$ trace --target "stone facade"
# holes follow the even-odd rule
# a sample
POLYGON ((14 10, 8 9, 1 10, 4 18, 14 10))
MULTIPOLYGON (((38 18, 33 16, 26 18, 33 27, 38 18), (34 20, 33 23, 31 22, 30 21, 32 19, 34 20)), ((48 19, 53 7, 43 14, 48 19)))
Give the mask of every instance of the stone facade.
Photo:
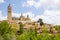
POLYGON ((12 28, 15 28, 19 30, 19 22, 22 22, 24 26, 24 29, 30 29, 28 28, 33 27, 34 29, 35 26, 40 27, 39 23, 37 22, 32 22, 30 18, 29 19, 29 15, 27 15, 26 19, 21 12, 21 16, 19 18, 13 17, 12 16, 12 9, 9 3, 8 7, 8 9, 7 18, 8 22, 12 28))
MULTIPOLYGON (((12 9, 9 3, 8 7, 8 8, 7 12, 8 10, 7 16, 7 20, 11 27, 16 29, 19 30, 19 24, 20 26, 19 22, 22 22, 24 26, 24 30, 29 30, 31 26, 34 30, 35 26, 37 29, 38 34, 39 32, 43 32, 41 31, 45 29, 44 28, 48 30, 50 30, 50 28, 54 26, 53 25, 44 23, 44 24, 41 28, 40 23, 36 22, 32 22, 30 18, 29 19, 29 15, 27 15, 26 19, 21 12, 21 16, 17 18, 16 17, 12 17, 12 9)), ((51 30, 55 31, 55 29, 51 29, 51 30)), ((17 16, 18 16, 18 15, 17 14, 17 16)))

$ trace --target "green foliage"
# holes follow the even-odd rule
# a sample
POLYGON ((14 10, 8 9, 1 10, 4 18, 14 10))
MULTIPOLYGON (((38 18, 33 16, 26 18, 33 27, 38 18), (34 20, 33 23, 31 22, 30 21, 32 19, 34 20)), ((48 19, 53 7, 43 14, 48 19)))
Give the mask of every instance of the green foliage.
POLYGON ((4 22, 0 22, 0 34, 2 35, 9 32, 10 31, 9 28, 10 28, 9 24, 5 21, 4 22), (8 30, 9 30, 9 31, 8 32, 8 30))
POLYGON ((16 35, 15 37, 16 30, 12 29, 9 25, 7 21, 2 21, 4 22, 0 22, 0 40, 16 40, 16 35))
POLYGON ((36 26, 34 32, 35 30, 35 35, 37 38, 37 31, 36 26))
MULTIPOLYGON (((12 29, 7 22, 0 22, 0 40, 60 40, 60 34, 57 34, 49 35, 48 30, 45 28, 44 27, 42 31, 44 32, 40 34, 37 34, 37 31, 36 26, 34 30, 33 31, 32 26, 29 31, 27 31, 23 32, 23 25, 24 24, 20 23, 20 31, 21 35, 17 35, 17 30, 16 29, 12 29)), ((56 26, 54 27, 58 30, 60 30, 60 26, 56 26)))
POLYGON ((35 39, 36 35, 32 28, 33 27, 30 27, 29 36, 29 40, 31 40, 35 39))
POLYGON ((39 19, 38 21, 42 27, 43 23, 44 24, 42 19, 39 19))
POLYGON ((17 24, 15 22, 13 25, 13 28, 17 30, 17 24))
POLYGON ((33 33, 32 27, 30 27, 29 34, 32 35, 33 33))
POLYGON ((28 32, 25 32, 17 37, 17 40, 37 40, 37 39, 33 34, 29 35, 31 34, 27 31, 28 32))
POLYGON ((54 26, 56 29, 60 31, 60 26, 54 26))
POLYGON ((11 28, 8 23, 7 21, 3 21, 5 22, 0 22, 0 35, 4 35, 4 34, 8 33, 12 34, 13 32, 15 34, 17 31, 11 28))
POLYGON ((60 34, 56 34, 54 38, 54 40, 60 40, 60 34))
POLYGON ((20 34, 24 33, 23 32, 23 24, 24 23, 20 22, 20 34))
POLYGON ((32 34, 31 33, 31 36, 29 32, 24 32, 24 33, 18 36, 17 39, 18 40, 60 40, 60 34, 58 35, 50 35, 43 33, 45 34, 39 34, 37 37, 32 34))
POLYGON ((49 33, 49 30, 45 29, 43 29, 42 32, 45 33, 49 33))
POLYGON ((3 35, 4 40, 16 40, 16 36, 14 34, 10 34, 8 33, 3 35))
POLYGON ((0 40, 3 40, 4 39, 0 34, 0 40))
POLYGON ((38 22, 42 22, 42 19, 39 19, 38 22))
POLYGON ((24 32, 24 33, 18 36, 17 39, 18 40, 29 40, 29 33, 28 32, 24 32))
POLYGON ((43 33, 45 34, 41 34, 37 36, 37 40, 54 40, 54 36, 53 35, 49 36, 50 35, 43 33))

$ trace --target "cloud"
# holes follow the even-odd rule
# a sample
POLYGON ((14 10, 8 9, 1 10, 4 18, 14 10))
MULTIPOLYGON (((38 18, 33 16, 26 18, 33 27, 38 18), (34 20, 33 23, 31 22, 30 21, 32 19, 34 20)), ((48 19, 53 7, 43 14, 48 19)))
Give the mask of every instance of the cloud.
MULTIPOLYGON (((40 15, 36 15, 35 17, 35 14, 30 11, 31 12, 22 13, 24 17, 27 17, 28 14, 29 16, 30 17, 32 21, 36 21, 40 18, 42 18, 44 23, 52 24, 59 25, 60 25, 60 11, 55 11, 57 10, 53 11, 55 10, 47 10, 45 11, 44 12, 44 13, 40 15)), ((0 20, 6 20, 7 18, 7 16, 3 17, 5 16, 2 16, 2 11, 0 11, 0 20)), ((21 13, 12 13, 12 16, 15 17, 20 17, 21 13)))
POLYGON ((34 19, 35 21, 39 19, 40 18, 42 18, 45 23, 51 24, 60 25, 60 11, 55 11, 57 10, 53 11, 55 10, 48 10, 44 11, 45 12, 41 15, 37 15, 34 19))
POLYGON ((39 1, 31 0, 27 0, 27 1, 23 3, 23 7, 26 7, 24 6, 28 7, 32 7, 32 6, 36 8, 43 8, 44 9, 43 14, 39 15, 35 15, 37 16, 33 18, 32 19, 36 21, 37 20, 40 18, 42 18, 45 23, 55 24, 60 25, 60 0, 37 0, 39 1))
POLYGON ((40 7, 40 2, 36 2, 33 0, 27 0, 27 2, 25 2, 21 5, 24 7, 24 6, 31 7, 32 6, 36 8, 40 7))
POLYGON ((1 12, 2 13, 0 10, 0 17, 2 16, 1 12))
POLYGON ((7 16, 3 16, 2 13, 1 9, 0 11, 0 21, 8 19, 7 18, 7 16))
MULTIPOLYGON (((59 25, 60 25, 60 11, 52 10, 45 10, 43 14, 39 15, 34 16, 36 15, 30 11, 31 12, 22 13, 24 17, 27 17, 28 14, 29 16, 30 17, 32 21, 36 21, 40 18, 42 18, 44 23, 52 24, 59 25)), ((12 16, 16 17, 20 17, 21 13, 13 13, 12 16)))
POLYGON ((57 10, 53 11, 55 10, 46 10, 44 13, 45 17, 46 16, 48 17, 44 19, 48 20, 47 23, 50 23, 60 25, 60 11, 55 11, 57 10))
POLYGON ((4 0, 0 0, 0 3, 4 3, 4 0))
POLYGON ((21 14, 25 17, 27 17, 28 14, 31 19, 34 18, 34 14, 31 12, 27 12, 25 13, 12 13, 12 16, 15 17, 20 17, 21 15, 21 14))
POLYGON ((12 17, 20 17, 21 13, 12 13, 12 17))
POLYGON ((24 6, 30 7, 34 6, 32 7, 38 8, 43 7, 45 9, 55 9, 53 10, 57 9, 60 9, 60 5, 58 4, 60 4, 60 0, 41 0, 37 1, 33 0, 28 0, 22 4, 24 8, 24 6))
POLYGON ((27 12, 22 14, 26 17, 27 17, 28 14, 30 18, 34 18, 35 15, 31 12, 27 12))

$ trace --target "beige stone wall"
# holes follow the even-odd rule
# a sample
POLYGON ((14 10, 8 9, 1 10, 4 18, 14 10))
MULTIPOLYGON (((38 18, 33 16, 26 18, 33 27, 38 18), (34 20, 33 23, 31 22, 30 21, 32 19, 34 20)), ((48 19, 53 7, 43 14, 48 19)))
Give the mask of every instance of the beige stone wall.
POLYGON ((8 10, 7 15, 7 19, 11 24, 12 18, 12 9, 10 5, 8 5, 8 7, 7 12, 8 10))

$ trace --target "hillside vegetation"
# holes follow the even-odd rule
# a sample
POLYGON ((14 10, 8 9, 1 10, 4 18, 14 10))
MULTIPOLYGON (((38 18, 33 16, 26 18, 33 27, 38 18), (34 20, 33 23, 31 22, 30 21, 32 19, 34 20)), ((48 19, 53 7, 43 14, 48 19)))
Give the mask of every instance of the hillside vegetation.
MULTIPOLYGON (((55 33, 57 34, 50 33, 44 28, 46 30, 43 30, 43 33, 38 34, 36 28, 35 26, 35 30, 34 31, 31 27, 29 31, 25 31, 25 33, 23 29, 23 25, 24 24, 20 23, 20 31, 15 30, 17 29, 12 29, 9 24, 5 21, 6 22, 0 22, 0 40, 60 40, 60 33, 55 33)), ((60 26, 53 26, 59 31, 60 31, 60 26)))

